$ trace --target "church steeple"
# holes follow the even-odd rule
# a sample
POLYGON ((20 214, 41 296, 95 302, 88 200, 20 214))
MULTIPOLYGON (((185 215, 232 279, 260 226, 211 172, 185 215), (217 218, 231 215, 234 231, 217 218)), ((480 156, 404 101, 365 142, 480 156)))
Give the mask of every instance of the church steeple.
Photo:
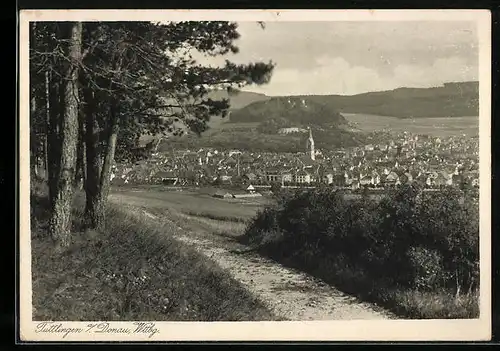
POLYGON ((310 156, 311 160, 315 160, 315 155, 314 140, 312 135, 312 131, 310 127, 308 127, 309 131, 308 145, 309 153, 310 151, 310 156))

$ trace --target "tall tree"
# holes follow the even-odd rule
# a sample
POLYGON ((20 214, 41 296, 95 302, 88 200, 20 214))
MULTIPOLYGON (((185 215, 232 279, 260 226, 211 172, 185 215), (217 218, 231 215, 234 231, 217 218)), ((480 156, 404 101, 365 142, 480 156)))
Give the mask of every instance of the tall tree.
POLYGON ((263 84, 268 82, 274 65, 270 63, 256 63, 245 65, 237 65, 228 61, 222 67, 212 67, 199 64, 193 57, 197 55, 217 56, 239 51, 233 42, 239 37, 236 24, 227 22, 174 22, 166 24, 158 24, 147 22, 124 22, 102 23, 84 23, 83 63, 81 75, 85 112, 87 173, 86 178, 86 219, 90 227, 100 227, 104 221, 105 205, 109 190, 110 177, 116 151, 122 160, 129 156, 122 152, 137 146, 140 134, 160 134, 175 135, 189 131, 199 134, 204 131, 211 116, 227 114, 229 100, 214 100, 207 97, 211 89, 228 89, 242 87, 248 84, 263 84))
POLYGON ((32 94, 32 108, 36 105, 30 119, 30 129, 33 138, 38 136, 38 141, 43 140, 43 148, 38 147, 40 143, 32 143, 33 151, 45 161, 45 177, 48 181, 50 202, 53 206, 56 192, 56 177, 58 173, 61 147, 60 140, 62 101, 62 64, 66 57, 63 48, 67 43, 63 33, 64 25, 59 23, 37 22, 31 24, 30 37, 30 83, 32 94))
POLYGON ((53 200, 51 215, 49 222, 49 233, 58 245, 63 247, 70 245, 71 217, 71 209, 73 193, 73 182, 76 164, 76 152, 78 137, 78 76, 80 64, 82 44, 82 22, 70 22, 64 24, 64 28, 67 33, 64 50, 64 54, 67 59, 64 66, 62 85, 63 95, 63 113, 61 117, 60 144, 60 158, 58 161, 59 166, 55 178, 55 192, 53 200))
POLYGON ((239 37, 236 24, 228 22, 173 22, 160 24, 148 22, 92 22, 75 24, 58 22, 40 22, 33 28, 30 49, 32 68, 34 89, 33 110, 38 127, 47 140, 46 147, 33 149, 43 154, 47 164, 49 191, 52 206, 51 235, 65 246, 69 243, 70 206, 74 179, 84 178, 86 198, 85 216, 90 227, 97 228, 104 223, 105 205, 109 191, 111 171, 116 157, 123 162, 130 161, 133 156, 131 150, 137 148, 140 136, 147 134, 166 137, 191 132, 198 135, 204 131, 211 116, 228 114, 228 100, 209 99, 209 92, 214 89, 234 90, 249 84, 264 84, 269 81, 274 64, 261 62, 240 65, 227 61, 221 66, 215 67, 202 65, 194 57, 224 55, 239 52, 234 43, 239 37), (86 167, 80 174, 74 175, 77 167, 86 167), (46 106, 45 113, 38 113, 42 106, 46 106), (71 35, 67 35, 67 27, 71 35))

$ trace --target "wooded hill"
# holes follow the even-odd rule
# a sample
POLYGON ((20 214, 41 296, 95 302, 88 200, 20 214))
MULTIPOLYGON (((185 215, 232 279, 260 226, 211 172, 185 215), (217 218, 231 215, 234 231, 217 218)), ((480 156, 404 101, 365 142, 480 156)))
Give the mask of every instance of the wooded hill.
POLYGON ((295 126, 306 125, 319 125, 326 124, 334 126, 347 123, 343 116, 330 106, 325 104, 316 102, 309 98, 289 97, 274 97, 265 101, 255 102, 241 109, 231 112, 230 117, 230 122, 263 122, 269 120, 285 119, 295 126))
POLYGON ((217 92, 229 98, 232 112, 230 118, 231 122, 259 122, 259 115, 263 109, 268 109, 273 105, 277 111, 268 111, 272 114, 280 114, 283 106, 280 102, 286 101, 290 98, 294 101, 306 100, 310 103, 319 103, 325 105, 329 112, 324 117, 325 121, 329 121, 336 112, 345 113, 360 113, 404 118, 421 117, 450 117, 477 116, 479 112, 479 83, 475 81, 467 82, 447 83, 440 87, 424 88, 399 88, 387 91, 373 92, 354 95, 310 95, 287 97, 272 97, 254 93, 241 92, 233 97, 224 92, 217 92), (271 100, 274 105, 265 104, 271 100))

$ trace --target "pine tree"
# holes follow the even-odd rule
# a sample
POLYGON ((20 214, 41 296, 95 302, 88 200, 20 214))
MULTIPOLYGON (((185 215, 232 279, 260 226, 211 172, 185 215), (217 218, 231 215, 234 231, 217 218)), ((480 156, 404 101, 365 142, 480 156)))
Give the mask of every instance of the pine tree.
POLYGON ((49 223, 49 232, 51 236, 57 244, 63 247, 70 245, 71 217, 71 212, 73 189, 73 183, 76 161, 76 152, 78 136, 78 78, 79 62, 81 54, 82 26, 82 22, 74 22, 63 25, 67 32, 64 54, 67 58, 63 73, 63 82, 62 84, 64 95, 63 113, 61 117, 60 144, 60 158, 58 161, 59 166, 55 178, 55 192, 53 202, 53 206, 49 223))
MULTIPOLYGON (((228 22, 173 22, 160 24, 148 22, 86 22, 81 24, 81 42, 72 37, 68 40, 64 35, 64 28, 69 25, 74 29, 74 24, 43 22, 32 28, 31 58, 32 72, 38 79, 33 80, 34 91, 32 121, 36 121, 48 141, 46 153, 49 189, 54 215, 52 234, 58 236, 56 228, 69 228, 67 212, 54 209, 65 207, 72 195, 68 188, 78 180, 84 178, 86 198, 85 216, 89 227, 98 228, 104 224, 106 203, 109 191, 111 170, 116 157, 125 162, 133 159, 132 149, 137 148, 140 135, 176 135, 189 131, 199 135, 206 130, 211 116, 227 114, 229 106, 228 99, 217 100, 206 97, 212 89, 227 89, 231 91, 249 84, 264 84, 269 81, 274 64, 258 62, 240 66, 227 60, 223 67, 207 67, 193 60, 193 52, 214 56, 239 52, 234 41, 239 38, 237 24, 228 22), (38 113, 39 106, 49 106, 45 114, 38 113), (49 81, 49 89, 43 89, 44 75, 49 81), (82 44, 77 51, 75 42, 82 44)), ((66 237, 67 230, 63 229, 62 236, 66 237)))

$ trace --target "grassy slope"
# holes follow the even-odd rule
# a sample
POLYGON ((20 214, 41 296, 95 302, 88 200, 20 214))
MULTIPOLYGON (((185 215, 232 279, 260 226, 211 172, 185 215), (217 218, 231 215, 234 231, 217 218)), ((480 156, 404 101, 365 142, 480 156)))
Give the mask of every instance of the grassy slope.
POLYGON ((272 320, 276 318, 238 283, 211 261, 170 237, 168 233, 176 229, 172 226, 152 224, 139 216, 135 216, 113 207, 109 208, 105 233, 80 233, 82 213, 81 198, 76 203, 74 217, 74 244, 65 252, 55 253, 49 240, 43 237, 47 222, 47 199, 36 195, 32 200, 33 207, 32 240, 33 302, 35 320, 190 320, 205 321, 272 320))

